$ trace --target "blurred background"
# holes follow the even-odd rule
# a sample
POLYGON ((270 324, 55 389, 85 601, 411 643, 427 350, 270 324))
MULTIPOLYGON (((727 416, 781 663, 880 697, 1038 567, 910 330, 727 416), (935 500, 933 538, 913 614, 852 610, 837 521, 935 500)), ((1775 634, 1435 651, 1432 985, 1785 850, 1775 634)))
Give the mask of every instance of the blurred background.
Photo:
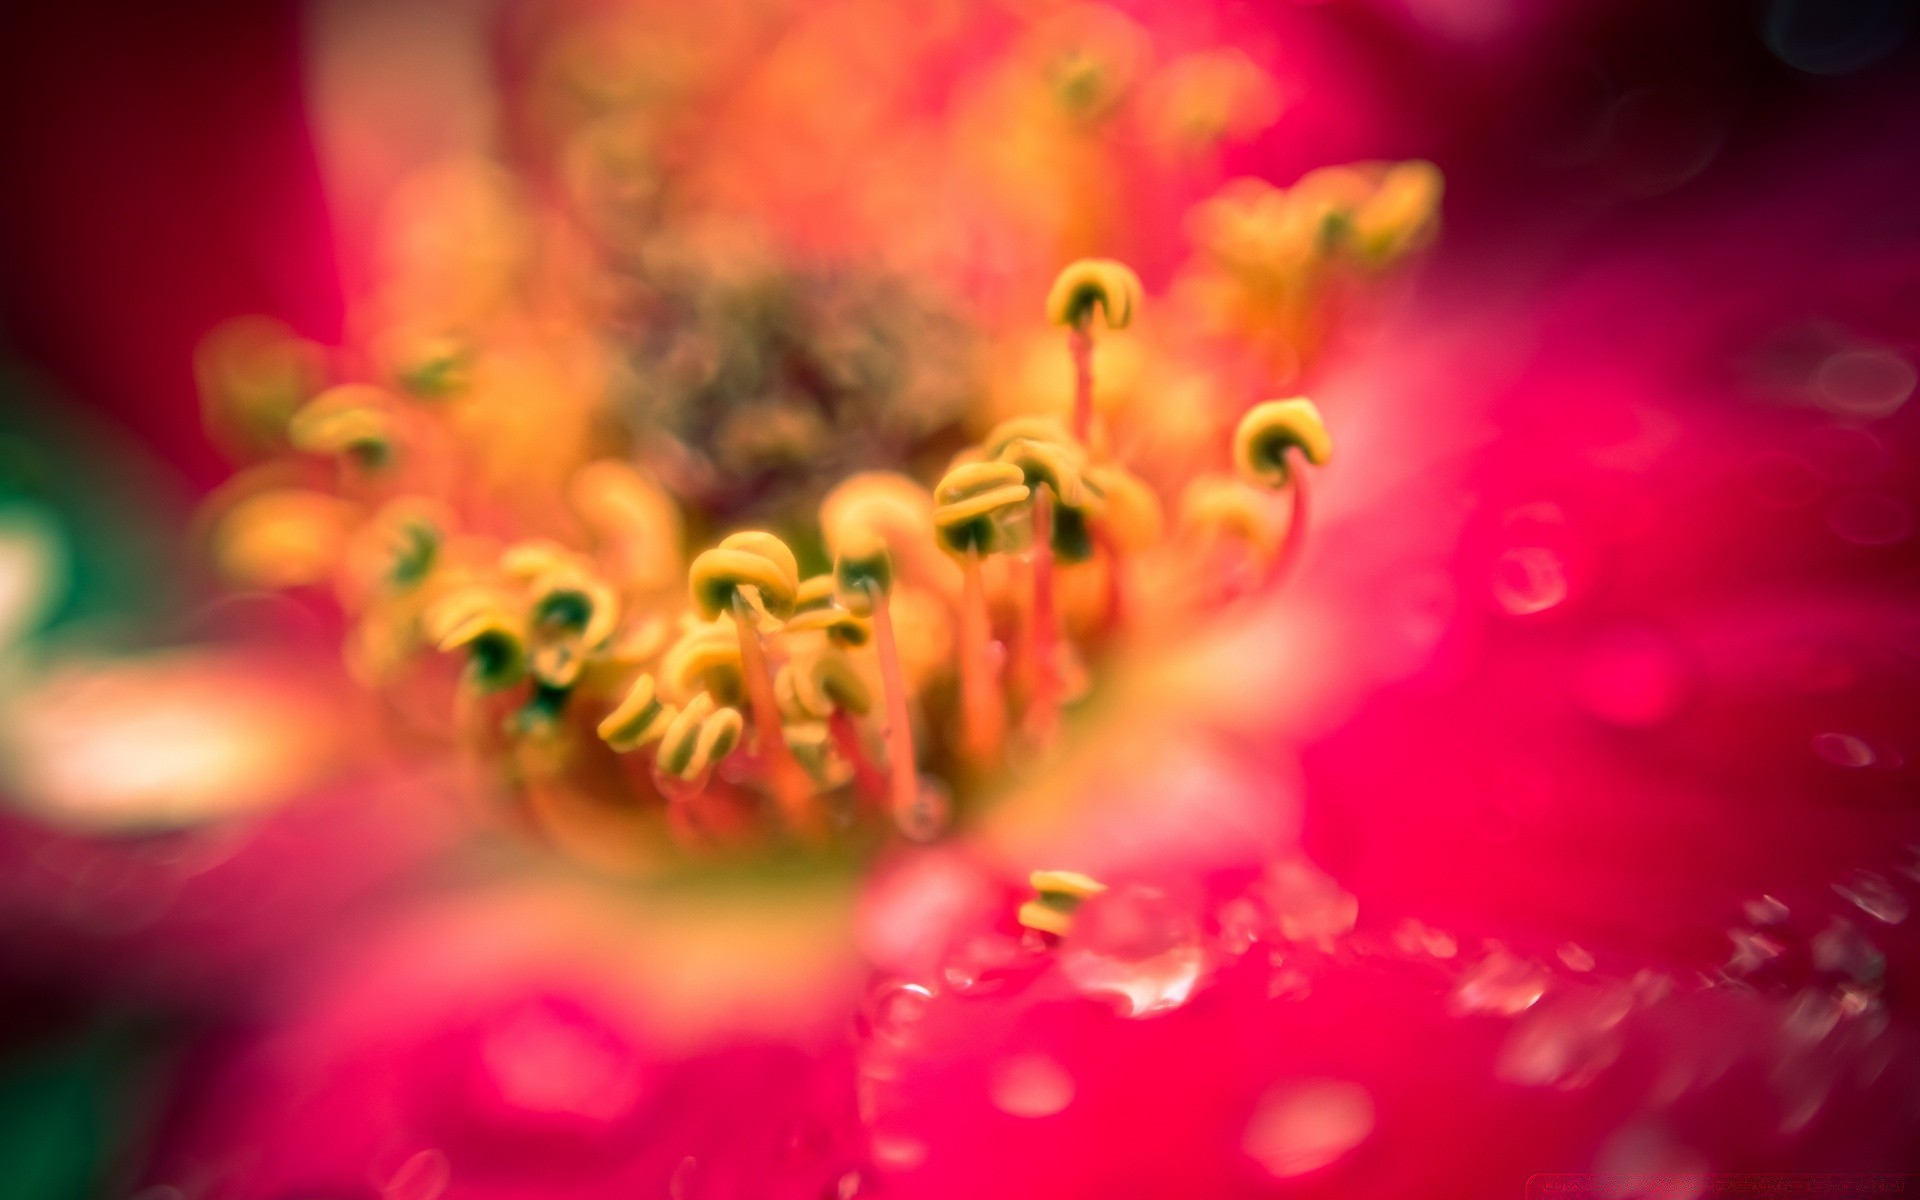
POLYGON ((1521 1195, 1536 1172, 1914 1172, 1920 1105, 1911 896, 1920 886, 1916 362, 1920 362, 1920 37, 1898 0, 1131 2, 1090 10, 1040 1, 675 5, 508 0, 127 3, 75 0, 0 15, 0 1158, 4 1196, 861 1195, 1521 1195), (1339 442, 1300 576, 1140 687, 1179 720, 1126 716, 1089 739, 1105 766, 957 825, 953 837, 811 863, 634 867, 627 826, 584 803, 509 817, 413 686, 387 688, 350 602, 236 583, 219 524, 272 461, 237 396, 288 409, 325 380, 472 368, 504 397, 474 417, 499 504, 531 507, 607 428, 681 500, 695 540, 813 506, 840 476, 889 465, 923 478, 992 423, 1068 393, 1039 301, 1058 266, 1085 254, 1123 258, 1169 314, 1207 281, 1200 205, 1240 176, 1287 188, 1318 167, 1410 159, 1445 176, 1438 230, 1378 292, 1297 314, 1247 310, 1248 360, 1150 333, 1102 351, 1102 413, 1175 463, 1201 390, 1313 394, 1339 442), (1098 864, 1102 878, 1145 881, 1112 923, 1153 934, 1120 984, 981 950, 980 931, 1007 933, 1028 868, 1098 864), (426 362, 407 321, 436 305, 484 314, 500 355, 426 362), (832 394, 813 425, 789 427, 795 392, 832 394))

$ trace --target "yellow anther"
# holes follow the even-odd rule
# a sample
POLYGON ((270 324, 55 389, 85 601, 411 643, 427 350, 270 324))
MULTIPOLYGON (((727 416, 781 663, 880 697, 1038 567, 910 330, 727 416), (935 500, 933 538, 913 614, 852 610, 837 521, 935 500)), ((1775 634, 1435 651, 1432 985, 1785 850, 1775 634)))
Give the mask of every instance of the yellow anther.
POLYGON ((703 552, 694 562, 689 572, 690 590, 695 605, 708 620, 731 610, 735 595, 751 587, 761 607, 777 618, 791 613, 799 585, 797 562, 791 552, 776 536, 758 531, 731 534, 716 548, 703 552))
POLYGON ((835 579, 831 574, 812 577, 803 581, 797 590, 793 608, 796 615, 832 607, 835 600, 835 579))
POLYGON ((852 647, 863 646, 871 639, 872 627, 868 620, 836 606, 830 606, 797 613, 782 626, 784 632, 824 632, 835 644, 852 647))
POLYGON ((776 695, 783 711, 792 719, 825 719, 838 709, 856 716, 864 715, 871 709, 871 694, 865 682, 842 654, 828 651, 799 657, 783 666, 775 682, 776 695))
POLYGON ((906 476, 888 472, 867 472, 848 477, 830 491, 820 506, 820 527, 830 550, 837 558, 850 538, 860 535, 875 535, 894 545, 911 540, 931 540, 934 501, 925 487, 906 476))
POLYGON ((662 772, 691 782, 733 750, 739 741, 744 725, 740 711, 731 707, 717 707, 712 697, 705 692, 697 694, 666 726, 656 756, 656 764, 662 772))
POLYGON ((981 456, 986 459, 998 459, 1010 444, 1023 440, 1067 446, 1076 444, 1064 424, 1054 417, 1037 415, 1010 418, 996 425, 980 443, 981 456))
POLYGON ((1435 165, 1423 160, 1410 160, 1388 166, 1371 197, 1363 203, 1353 217, 1354 235, 1360 249, 1370 260, 1384 263, 1420 247, 1431 235, 1437 223, 1440 202, 1444 189, 1444 177, 1435 165))
POLYGON ((439 559, 450 515, 439 503, 418 497, 401 497, 389 502, 356 537, 352 561, 359 579, 399 591, 417 586, 432 572, 439 559))
POLYGON ((709 692, 730 702, 736 702, 744 695, 743 670, 737 631, 733 621, 723 617, 711 623, 693 627, 668 649, 660 665, 660 685, 666 696, 685 702, 699 692, 709 692))
POLYGON ((674 501, 662 488, 624 461, 611 459, 588 463, 571 476, 567 499, 611 559, 607 571, 625 587, 652 590, 673 585, 682 569, 682 518, 674 501))
POLYGON ((893 573, 891 556, 884 538, 872 529, 857 529, 843 537, 836 560, 833 578, 837 600, 849 612, 863 616, 871 613, 876 595, 883 597, 892 593, 893 573))
POLYGON ((399 330, 383 339, 383 348, 400 385, 414 395, 434 399, 444 398, 463 390, 469 385, 474 354, 471 346, 463 339, 451 334, 399 330))
POLYGON ((297 450, 324 455, 349 455, 363 467, 381 467, 390 461, 397 430, 384 392, 369 385, 349 384, 328 389, 294 413, 288 424, 288 440, 297 450))
POLYGON ((442 652, 465 650, 468 655, 467 680, 484 691, 500 690, 519 682, 526 672, 526 631, 523 621, 503 604, 498 596, 484 589, 474 588, 452 594, 427 611, 424 628, 442 652))
POLYGON ((1088 490, 1101 497, 1100 523, 1115 548, 1125 553, 1139 553, 1157 544, 1162 537, 1164 524, 1161 502, 1153 490, 1137 476, 1117 465, 1101 464, 1089 468, 1085 476, 1088 490))
POLYGON ((347 529, 355 514, 351 506, 330 494, 302 489, 275 489, 256 493, 239 501, 220 518, 214 532, 215 557, 225 575, 244 586, 288 588, 320 582, 332 572, 348 540, 347 529))
POLYGON ((1180 523, 1189 537, 1207 538, 1223 535, 1248 544, 1263 557, 1271 555, 1277 547, 1279 530, 1271 510, 1267 493, 1242 481, 1219 475, 1205 475, 1193 481, 1182 495, 1180 523))
POLYGON ((1298 448, 1307 461, 1315 465, 1324 465, 1331 459, 1332 445, 1316 406, 1305 397, 1265 401, 1248 411, 1237 426, 1233 443, 1233 462, 1243 478, 1275 488, 1284 487, 1290 480, 1289 451, 1298 448))
POLYGON ((502 574, 517 581, 529 582, 539 576, 558 570, 582 567, 583 563, 580 555, 557 542, 542 538, 524 540, 507 547, 500 556, 498 564, 502 574))
POLYGON ((1088 898, 1106 890, 1104 885, 1086 875, 1070 871, 1040 870, 1032 872, 1029 882, 1037 894, 1035 899, 1023 903, 1017 913, 1017 920, 1025 927, 1064 937, 1070 933, 1073 923, 1073 915, 1088 898))
POLYGON ((1090 876, 1077 872, 1062 870, 1036 870, 1030 873, 1029 882, 1034 891, 1042 895, 1054 895, 1083 900, 1106 890, 1106 886, 1090 876))
POLYGON ((674 707, 662 701, 657 694, 654 678, 650 675, 641 675, 632 686, 623 700, 597 727, 597 734, 617 752, 627 752, 663 737, 669 725, 678 714, 674 707))
POLYGON ((1051 442, 1020 438, 1010 442, 997 454, 997 460, 1017 466, 1021 469, 1024 481, 1031 489, 1045 484, 1063 506, 1076 507, 1083 505, 1082 465, 1084 458, 1077 445, 1069 442, 1051 442))
POLYGON ((852 768, 837 756, 830 729, 825 721, 801 720, 789 721, 783 728, 783 737, 788 747, 817 785, 826 788, 838 787, 852 776, 852 768))
POLYGON ((998 519, 1009 509, 1025 501, 1030 494, 1022 467, 1011 463, 990 462, 965 464, 949 472, 935 490, 934 525, 945 547, 957 553, 992 551, 999 543, 998 519))
POLYGON ((609 640, 618 624, 619 604, 617 593, 607 584, 588 571, 574 565, 554 569, 537 576, 530 582, 531 618, 536 631, 551 636, 568 638, 589 649, 597 649, 609 640))
POLYGON ((1142 290, 1139 279, 1131 269, 1116 261, 1107 259, 1083 259, 1070 264, 1060 272, 1050 290, 1046 304, 1047 318, 1056 325, 1082 327, 1091 321, 1093 310, 1098 307, 1109 329, 1122 329, 1130 324, 1141 300, 1142 290))

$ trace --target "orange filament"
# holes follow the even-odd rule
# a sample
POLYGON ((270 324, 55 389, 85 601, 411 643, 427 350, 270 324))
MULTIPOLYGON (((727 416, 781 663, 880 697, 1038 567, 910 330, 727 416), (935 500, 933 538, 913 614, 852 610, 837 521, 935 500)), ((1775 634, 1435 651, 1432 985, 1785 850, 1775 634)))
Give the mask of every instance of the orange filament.
POLYGON ((1073 433, 1076 439, 1084 445, 1089 442, 1093 412, 1092 383, 1092 341, 1089 318, 1071 328, 1069 335, 1070 348, 1075 372, 1075 385, 1073 419, 1073 433))
POLYGON ((1309 496, 1306 466, 1298 449, 1291 449, 1286 454, 1291 498, 1288 524, 1282 544, 1269 566, 1261 585, 1266 591, 1275 588, 1292 572, 1304 550, 1309 512, 1309 496))
POLYGON ((869 582, 868 590, 872 603, 876 648, 880 666, 887 722, 886 736, 890 775, 890 806, 896 821, 907 819, 914 810, 918 792, 917 769, 905 688, 900 665, 897 644, 890 614, 889 599, 869 582))
POLYGON ((1004 716, 990 657, 989 643, 991 634, 979 551, 969 551, 964 566, 961 618, 960 677, 962 696, 962 747, 965 757, 976 767, 988 767, 997 759, 1003 735, 1004 716))
POLYGON ((742 594, 736 589, 732 603, 742 662, 742 672, 749 696, 761 763, 770 789, 790 828, 805 838, 817 841, 822 833, 819 813, 814 803, 809 778, 785 741, 772 678, 754 621, 754 612, 742 594))
POLYGON ((1057 724, 1058 692, 1055 667, 1056 620, 1053 591, 1052 518, 1052 494, 1050 486, 1041 485, 1036 488, 1032 508, 1032 627, 1026 640, 1031 687, 1027 716, 1029 730, 1038 746, 1044 747, 1051 743, 1057 724))

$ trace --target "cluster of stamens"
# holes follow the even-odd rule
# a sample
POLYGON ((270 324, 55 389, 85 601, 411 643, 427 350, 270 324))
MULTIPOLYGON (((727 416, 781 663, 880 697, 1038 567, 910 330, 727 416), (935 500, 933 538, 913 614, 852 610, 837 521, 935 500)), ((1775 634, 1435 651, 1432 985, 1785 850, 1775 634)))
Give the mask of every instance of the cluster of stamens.
MULTIPOLYGON (((566 492, 580 537, 499 543, 458 529, 451 506, 432 495, 431 442, 402 400, 366 384, 327 390, 292 415, 291 444, 340 465, 339 493, 370 515, 344 536, 359 567, 347 595, 364 674, 379 683, 405 672, 411 646, 464 660, 457 687, 462 728, 475 743, 501 751, 517 779, 589 779, 606 754, 648 768, 623 774, 633 804, 664 803, 670 829, 686 844, 711 844, 744 806, 759 832, 818 846, 857 826, 928 836, 944 824, 954 797, 1016 763, 1044 760, 1065 734, 1064 715, 1096 682, 1108 649, 1193 608, 1219 605, 1277 578, 1298 553, 1306 524, 1304 464, 1326 464, 1331 446, 1314 404, 1302 398, 1264 402, 1245 413, 1232 440, 1232 470, 1191 476, 1177 498, 1177 537, 1169 537, 1161 490, 1101 448, 1092 398, 1094 328, 1125 329, 1142 306, 1139 280, 1121 263, 1088 259, 1063 270, 1047 301, 1048 318, 1066 331, 1076 385, 1069 419, 1028 415, 1004 421, 958 455, 931 487, 893 472, 854 475, 827 494, 816 520, 830 565, 809 575, 789 542, 767 530, 737 530, 676 568, 679 513, 670 494, 636 468, 612 459, 580 467, 566 492), (1062 583, 1074 582, 1073 620, 1063 614, 1062 583), (1207 586, 1160 586, 1164 580, 1198 578, 1207 586)), ((281 500, 230 511, 224 532, 229 544, 276 545, 268 524, 298 510, 281 500)))

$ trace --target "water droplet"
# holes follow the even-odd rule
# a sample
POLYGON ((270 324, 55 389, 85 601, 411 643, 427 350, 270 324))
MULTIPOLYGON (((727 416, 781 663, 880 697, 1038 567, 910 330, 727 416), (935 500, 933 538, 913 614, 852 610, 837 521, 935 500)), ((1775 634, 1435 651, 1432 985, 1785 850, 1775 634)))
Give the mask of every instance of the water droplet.
POLYGON ((993 1073, 990 1088, 993 1105, 1010 1115, 1026 1118, 1042 1118, 1061 1112, 1074 1099, 1075 1087, 1072 1077, 1058 1062, 1041 1055, 1024 1055, 1001 1062, 993 1073))
POLYGON ((1783 1018, 1783 1026, 1787 1033, 1800 1040, 1808 1042, 1819 1042, 1837 1026, 1841 1015, 1840 1008, 1832 994, 1824 989, 1807 988, 1799 992, 1789 1004, 1783 1018))
POLYGON ((1906 402, 1915 388, 1916 374, 1914 367, 1898 354, 1883 349, 1861 348, 1841 351, 1826 358, 1816 371, 1814 383, 1818 398, 1824 408, 1849 416, 1879 418, 1891 415, 1906 402))
POLYGON ((1200 944, 1198 924, 1189 911, 1158 889, 1129 885, 1093 896, 1075 915, 1075 921, 1060 961, 1063 972, 1082 992, 1116 998, 1123 1016, 1146 1017, 1181 1006, 1191 997, 1203 973, 1206 958, 1200 944))
POLYGON ((1269 871, 1261 886, 1282 937, 1290 941, 1313 944, 1329 950, 1334 941, 1351 930, 1357 919, 1357 899, 1343 889, 1330 877, 1302 860, 1277 863, 1269 871))
POLYGON ((1259 1101, 1242 1137, 1244 1152, 1275 1178, 1292 1178, 1332 1165, 1362 1143, 1374 1132, 1375 1108, 1369 1092, 1358 1083, 1328 1079, 1293 1080, 1270 1089, 1259 1101))
POLYGON ((903 835, 913 842, 926 843, 936 840, 948 827, 951 821, 952 807, 951 796, 944 784, 930 777, 922 776, 914 803, 908 811, 898 816, 897 824, 903 835))
POLYGON ((840 1177, 837 1183, 836 1190, 837 1200, 853 1200, 860 1193, 862 1186, 862 1178, 859 1170, 850 1170, 840 1177))
POLYGON ((1751 929, 1737 928, 1728 932, 1734 948, 1726 968, 1729 974, 1745 976, 1751 974, 1777 959, 1784 952, 1783 944, 1768 935, 1751 929))
POLYGON ((1833 885, 1834 891, 1868 915, 1886 924, 1899 924, 1909 916, 1909 903, 1905 896, 1893 888, 1890 882, 1877 873, 1862 870, 1856 872, 1846 881, 1833 885))
POLYGON ((688 1200, 693 1194, 692 1188, 697 1166, 696 1159, 692 1156, 686 1156, 678 1163, 669 1180, 668 1191, 670 1200, 688 1200))
POLYGON ((1783 923, 1789 918, 1790 911, 1784 903, 1770 895, 1763 895, 1756 899, 1747 901, 1742 908, 1749 921, 1756 925, 1775 925, 1783 923))
POLYGON ((1529 1086, 1552 1086, 1570 1090, 1587 1085, 1616 1060, 1623 1046, 1617 1029, 1631 1008, 1631 997, 1624 989, 1616 988, 1548 1003, 1523 1018, 1508 1035, 1496 1058, 1495 1075, 1503 1080, 1529 1086))
POLYGON ((1595 958, 1590 952, 1574 943, 1566 943, 1560 947, 1557 953, 1561 962, 1571 970, 1577 972, 1586 972, 1592 970, 1595 965, 1595 958))
POLYGON ((1494 562, 1490 587, 1493 597, 1499 608, 1510 615, 1525 616, 1549 610, 1565 602, 1569 592, 1566 566, 1558 553, 1545 546, 1519 546, 1508 549, 1494 562))
POLYGON ((1237 957, 1245 954, 1269 932, 1269 922, 1265 913, 1257 903, 1246 897, 1236 897, 1222 906, 1217 917, 1223 947, 1230 954, 1237 957))
POLYGON ((1299 968, 1283 964, 1277 956, 1274 962, 1275 970, 1268 983, 1267 995, 1270 1000, 1299 1001, 1311 996, 1311 978, 1299 968))
POLYGON ((1811 947, 1815 965, 1819 970, 1843 975, 1857 982, 1877 984, 1884 975, 1885 959, 1880 950, 1848 921, 1836 917, 1828 927, 1814 938, 1811 947))
POLYGON ((1874 752, 1867 742, 1851 735, 1834 732, 1816 734, 1811 741, 1811 746, 1815 754, 1825 761, 1844 768, 1855 769, 1871 766, 1875 760, 1874 752))
POLYGON ((918 1139, 898 1133, 873 1135, 870 1144, 873 1159, 882 1166, 895 1170, 909 1170, 920 1165, 927 1158, 928 1150, 926 1143, 918 1139))
POLYGON ((1664 1200, 1696 1200, 1710 1181, 1708 1160, 1675 1140, 1662 1129, 1649 1123, 1627 1127, 1614 1135, 1599 1151, 1595 1167, 1602 1175, 1627 1180, 1631 1190, 1606 1194, 1630 1196, 1657 1196, 1664 1200))
POLYGON ((591 1013, 558 1001, 539 1001, 516 1008, 488 1029, 480 1047, 480 1058, 500 1100, 510 1109, 532 1114, 566 1114, 604 1123, 623 1117, 638 1101, 643 1087, 637 1052, 622 1036, 591 1013))
POLYGON ((985 996, 999 992, 1016 979, 1038 969, 1043 963, 1044 942, 1035 944, 1003 934, 989 933, 970 938, 943 968, 943 978, 959 995, 971 997, 985 996))
POLYGON ((903 1041, 925 1015, 933 1000, 933 991, 922 983, 891 980, 878 984, 870 994, 864 1016, 867 1031, 877 1039, 893 1042, 903 1041))
POLYGON ((438 1149, 427 1149, 414 1153, 402 1163, 381 1189, 382 1200, 437 1200, 445 1191, 451 1179, 450 1163, 446 1155, 438 1149))
POLYGON ((1514 956, 1497 945, 1488 955, 1461 978, 1449 1001, 1449 1008, 1455 1015, 1488 1014, 1511 1016, 1527 1010, 1540 1000, 1548 989, 1549 977, 1545 969, 1532 961, 1514 956))
POLYGON ((1457 942, 1451 935, 1431 927, 1418 920, 1410 919, 1400 922, 1393 935, 1394 946, 1404 954, 1411 956, 1424 955, 1440 959, 1451 959, 1457 952, 1457 942))

